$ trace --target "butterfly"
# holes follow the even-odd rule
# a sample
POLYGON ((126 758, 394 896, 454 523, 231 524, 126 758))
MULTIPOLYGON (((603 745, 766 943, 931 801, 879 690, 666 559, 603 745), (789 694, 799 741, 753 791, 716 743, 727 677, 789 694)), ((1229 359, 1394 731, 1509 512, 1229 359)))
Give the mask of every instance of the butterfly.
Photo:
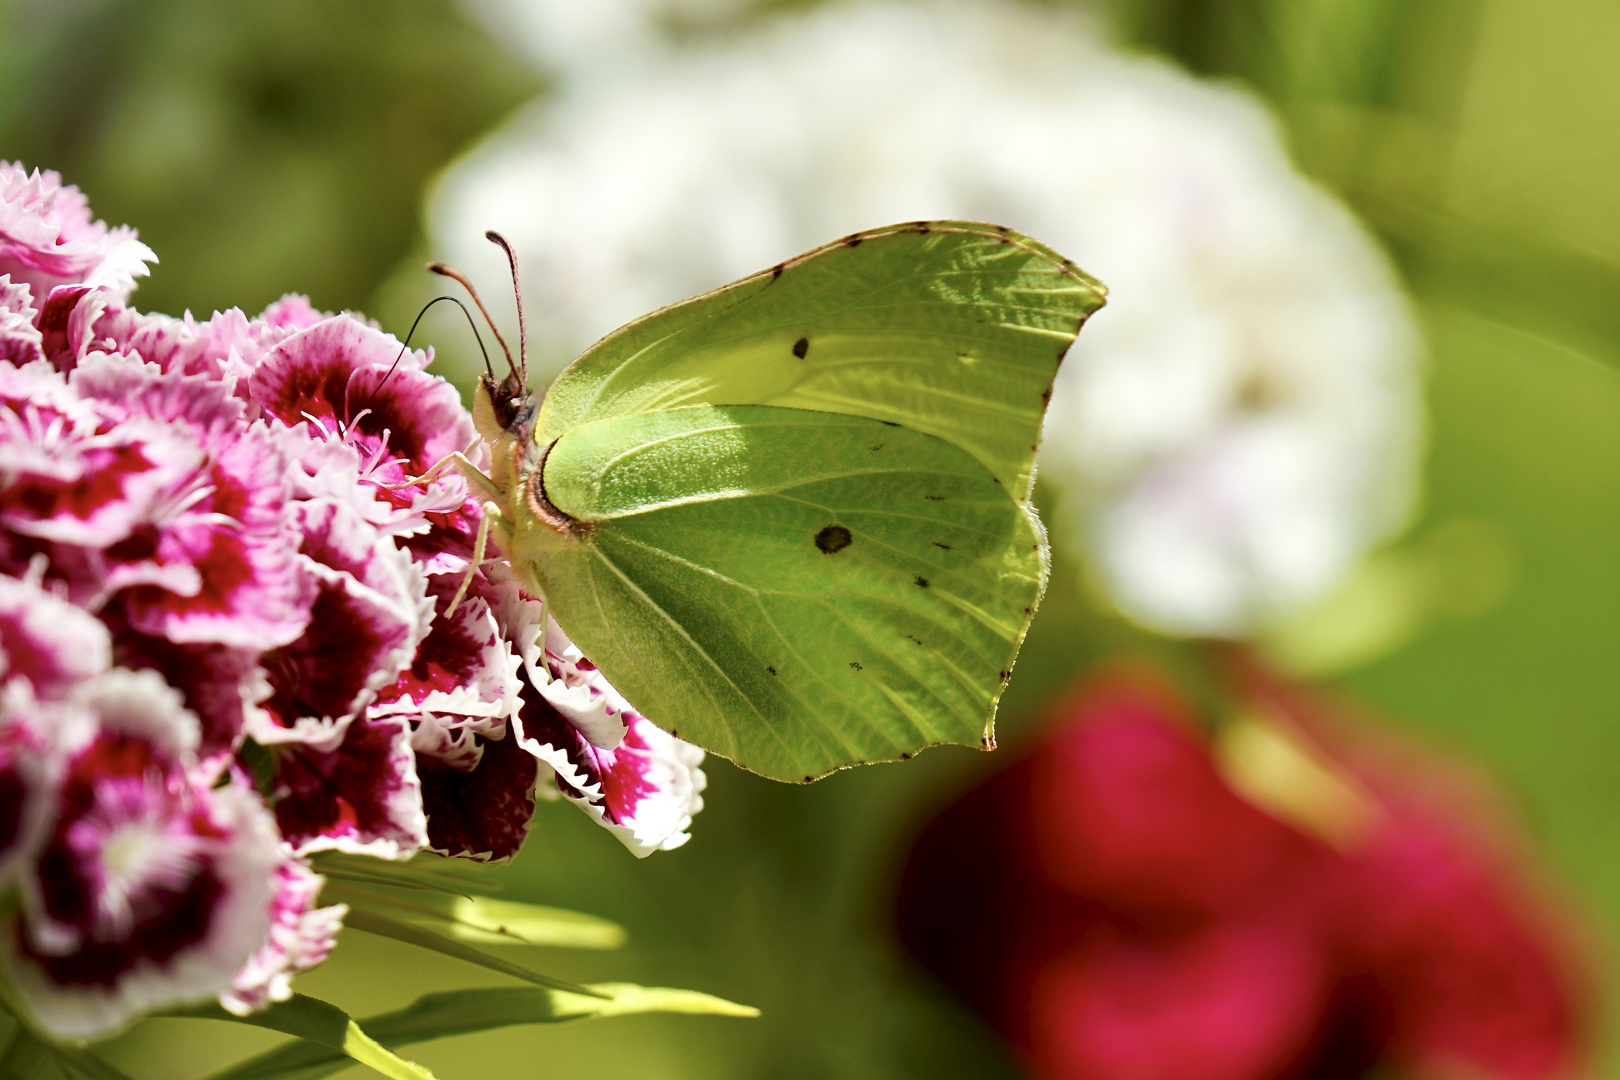
POLYGON ((492 452, 488 476, 461 457, 456 464, 486 500, 477 560, 489 535, 528 589, 543 597, 553 618, 635 708, 678 736, 769 778, 807 782, 847 765, 909 757, 932 744, 994 745, 994 711, 1049 576, 1045 534, 1031 502, 1035 454, 1056 371, 1085 320, 1105 303, 1105 287, 1046 246, 1003 227, 935 220, 860 232, 625 325, 592 346, 559 375, 538 405, 526 387, 527 343, 508 377, 480 376, 473 419, 492 452))

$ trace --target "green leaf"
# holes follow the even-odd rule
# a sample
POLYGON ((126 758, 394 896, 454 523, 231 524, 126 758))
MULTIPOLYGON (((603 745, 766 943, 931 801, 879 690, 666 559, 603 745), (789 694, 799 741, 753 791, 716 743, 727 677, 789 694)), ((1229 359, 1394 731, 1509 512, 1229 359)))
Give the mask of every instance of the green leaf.
POLYGON ((366 885, 373 885, 458 896, 466 894, 446 886, 429 884, 382 875, 358 873, 345 870, 322 869, 318 871, 331 882, 350 882, 366 885))
POLYGON ((477 877, 440 869, 434 864, 448 861, 439 856, 420 856, 404 864, 336 852, 321 852, 312 857, 313 866, 321 874, 330 877, 421 891, 429 891, 459 896, 501 891, 503 884, 484 876, 477 877))
POLYGON ((292 998, 246 1016, 237 1016, 214 1004, 172 1011, 165 1015, 226 1021, 254 1025, 296 1036, 305 1042, 290 1044, 295 1048, 310 1048, 328 1055, 335 1066, 327 1072, 348 1066, 350 1059, 364 1064, 392 1080, 435 1080, 432 1073, 423 1067, 398 1056, 369 1035, 341 1009, 327 1002, 295 993, 292 998))
MULTIPOLYGON (((510 1026, 650 1013, 679 1013, 742 1017, 756 1017, 759 1010, 693 991, 615 983, 594 985, 590 989, 604 996, 585 996, 559 991, 524 988, 477 989, 429 994, 404 1009, 360 1021, 363 1029, 379 1042, 395 1047, 510 1026)), ((277 1048, 216 1075, 210 1080, 317 1080, 348 1065, 327 1047, 304 1042, 277 1048)))
POLYGON ((415 925, 362 909, 353 909, 343 920, 347 928, 387 937, 440 953, 544 987, 578 994, 591 995, 595 992, 581 985, 537 973, 527 968, 487 954, 471 947, 415 925))
POLYGON ((783 780, 810 780, 845 765, 900 758, 941 742, 992 746, 995 708, 1048 575, 1043 532, 1028 502, 1042 420, 1058 365, 1085 319, 1103 303, 1104 289, 1044 246, 1001 227, 939 221, 892 227, 846 238, 740 282, 652 314, 605 338, 557 377, 533 426, 521 413, 496 454, 505 545, 514 567, 544 594, 558 623, 636 707, 668 730, 757 772, 783 780))
POLYGON ((993 712, 1046 579, 1046 554, 1039 523, 972 456, 943 439, 872 419, 766 406, 689 407, 595 422, 573 430, 552 447, 544 472, 551 502, 585 526, 577 540, 549 533, 533 546, 532 571, 572 637, 630 700, 662 725, 757 772, 784 780, 807 780, 848 764, 901 757, 937 743, 990 744, 993 712))
POLYGON ((31 1033, 20 1021, 11 1041, 0 1058, 0 1080, 31 1080, 51 1055, 50 1047, 31 1033))
POLYGON ((582 913, 525 903, 466 896, 397 898, 342 883, 328 886, 324 899, 348 903, 352 909, 384 907, 403 914, 408 921, 438 926, 454 940, 487 944, 522 944, 558 947, 609 949, 621 947, 627 937, 622 927, 610 921, 582 913))
POLYGON ((132 1080, 127 1075, 89 1050, 57 1046, 52 1048, 52 1052, 70 1075, 80 1077, 84 1080, 132 1080))

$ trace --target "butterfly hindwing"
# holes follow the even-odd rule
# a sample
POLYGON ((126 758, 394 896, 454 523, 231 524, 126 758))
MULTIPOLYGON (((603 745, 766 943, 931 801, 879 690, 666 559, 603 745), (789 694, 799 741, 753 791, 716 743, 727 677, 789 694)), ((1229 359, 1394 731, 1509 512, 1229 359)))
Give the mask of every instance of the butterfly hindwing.
POLYGON ((989 720, 1046 575, 1037 524, 973 457, 942 439, 865 418, 766 406, 686 407, 599 421, 571 431, 552 448, 545 467, 546 489, 556 508, 578 520, 578 537, 537 562, 539 582, 568 630, 629 700, 675 732, 765 775, 800 781, 857 762, 892 759, 941 742, 978 744, 990 737, 989 720))

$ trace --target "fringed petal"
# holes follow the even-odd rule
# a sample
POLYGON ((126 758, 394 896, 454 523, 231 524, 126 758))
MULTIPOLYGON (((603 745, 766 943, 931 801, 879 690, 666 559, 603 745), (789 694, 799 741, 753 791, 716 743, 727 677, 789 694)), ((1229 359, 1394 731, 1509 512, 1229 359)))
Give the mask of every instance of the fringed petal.
POLYGON ((300 859, 288 856, 276 871, 277 890, 271 905, 271 924, 268 939, 233 978, 230 988, 219 995, 221 1006, 240 1017, 291 997, 291 977, 323 962, 336 944, 336 938, 348 909, 344 904, 316 908, 316 901, 325 880, 300 859))
POLYGON ((45 1028, 64 1038, 84 1038, 109 1033, 147 1010, 220 994, 268 936, 276 869, 283 857, 273 823, 256 795, 242 787, 203 783, 192 769, 197 722, 155 673, 114 670, 81 687, 72 703, 84 719, 83 736, 66 754, 54 821, 25 877, 23 913, 6 940, 15 985, 45 1028))
POLYGON ((388 859, 408 859, 427 843, 426 824, 409 723, 403 716, 353 720, 336 749, 326 752, 313 746, 289 743, 271 748, 275 766, 271 801, 283 835, 299 855, 322 850, 336 850, 388 859))
POLYGON ((314 594, 307 628, 296 641, 267 653, 264 660, 273 690, 261 717, 251 717, 249 734, 260 743, 306 742, 318 750, 332 751, 342 740, 345 727, 371 703, 380 689, 396 681, 427 634, 434 611, 426 592, 426 580, 407 555, 386 542, 349 505, 325 499, 298 503, 295 514, 301 534, 300 560, 314 594))

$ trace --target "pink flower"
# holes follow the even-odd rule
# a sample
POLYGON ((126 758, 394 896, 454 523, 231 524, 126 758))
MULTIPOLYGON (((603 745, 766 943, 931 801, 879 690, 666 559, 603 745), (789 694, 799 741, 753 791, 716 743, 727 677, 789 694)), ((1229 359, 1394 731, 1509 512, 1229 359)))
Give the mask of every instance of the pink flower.
POLYGON ((36 363, 19 368, 0 363, 0 448, 0 529, 40 540, 95 549, 110 547, 130 537, 139 525, 172 514, 171 501, 203 467, 206 453, 182 431, 141 416, 115 425, 94 402, 84 398, 46 365, 36 363))
POLYGON ((21 282, 13 283, 8 275, 0 275, 0 360, 19 367, 30 362, 44 358, 42 335, 36 324, 38 314, 34 309, 30 292, 27 285, 21 282))
POLYGON ((413 530, 426 523, 426 511, 459 513, 467 500, 466 483, 452 471, 436 481, 406 488, 398 485, 429 470, 452 452, 466 450, 475 441, 471 419, 451 384, 424 371, 432 354, 402 349, 396 339, 345 314, 298 331, 277 345, 253 373, 249 383, 252 399, 265 414, 292 426, 308 420, 311 434, 351 446, 360 454, 362 482, 373 487, 379 498, 394 504, 413 530))
POLYGON ((53 171, 27 173, 20 163, 0 162, 0 274, 9 274, 13 282, 27 284, 36 300, 42 299, 56 286, 81 283, 106 290, 121 302, 134 287, 135 279, 148 273, 146 263, 157 259, 128 226, 110 230, 102 221, 92 221, 87 200, 74 186, 63 186, 60 175, 53 171))
POLYGON ((155 673, 113 671, 80 686, 56 723, 73 732, 59 747, 63 760, 53 820, 25 877, 23 912, 7 942, 12 978, 42 1024, 59 1036, 81 1038, 110 1032, 148 1009, 216 994, 224 990, 268 934, 275 869, 283 857, 271 818, 253 792, 233 785, 211 786, 193 772, 197 722, 155 673))
POLYGON ((675 848, 687 842, 693 816, 702 809, 706 778, 701 768, 704 751, 665 732, 630 707, 552 620, 547 622, 544 670, 532 662, 522 710, 517 719, 520 742, 552 770, 556 791, 585 810, 638 856, 675 848))
POLYGON ((287 857, 276 871, 276 891, 271 910, 272 921, 268 938, 234 977, 229 989, 219 995, 222 1006, 238 1015, 245 1015, 291 997, 290 977, 321 964, 334 947, 348 906, 315 907, 316 899, 325 881, 301 860, 287 857))
POLYGON ((428 849, 449 856, 501 862, 515 856, 529 833, 542 765, 507 729, 498 736, 476 736, 477 763, 469 767, 419 751, 416 761, 427 823, 428 849))
POLYGON ((429 628, 434 606, 426 595, 426 579, 406 553, 385 542, 378 532, 347 504, 330 500, 309 500, 295 504, 294 522, 299 536, 299 562, 312 595, 308 624, 299 638, 263 656, 273 693, 250 721, 249 734, 263 744, 302 742, 325 753, 337 749, 347 728, 410 663, 429 628))
POLYGON ((356 720, 345 727, 341 742, 331 750, 290 741, 270 749, 275 766, 271 798, 281 833, 299 855, 325 850, 336 850, 391 859, 408 859, 427 844, 427 829, 409 722, 397 717, 356 720))
MULTIPOLYGON (((1584 1052, 1582 988, 1547 917, 1503 858, 1417 796, 1434 776, 1414 785, 1390 765, 1339 749, 1334 756, 1375 798, 1377 811, 1335 848, 1248 803, 1221 778, 1185 704, 1161 679, 1118 673, 1086 687, 1057 712, 1058 721, 1028 752, 955 804, 928 828, 911 856, 901 894, 900 930, 910 950, 1005 1034, 1037 1077, 1208 1080, 1350 1076, 1380 1064, 1404 1073, 1527 1080, 1573 1074, 1584 1052)), ((1243 696, 1321 725, 1323 709, 1255 680, 1243 696)))
POLYGON ((414 656, 395 682, 380 691, 370 710, 372 715, 434 716, 446 731, 467 729, 480 734, 497 735, 505 729, 504 718, 515 712, 523 684, 523 665, 503 632, 490 603, 502 589, 515 592, 516 586, 497 586, 478 574, 455 612, 448 609, 465 575, 460 572, 429 575, 426 586, 434 607, 433 621, 414 656))
POLYGON ((29 580, 0 576, 0 687, 26 681, 32 696, 47 700, 60 700, 72 692, 75 687, 108 669, 111 653, 111 638, 103 622, 29 580))
POLYGON ((201 322, 140 313, 122 305, 150 253, 127 231, 93 223, 78 191, 0 162, 0 886, 21 894, 0 931, 0 965, 47 1030, 70 1039, 107 1034, 152 1008, 211 997, 241 1014, 289 997, 291 977, 321 962, 334 945, 345 909, 316 906, 321 883, 303 856, 329 849, 402 860, 424 849, 459 858, 510 859, 527 836, 538 796, 561 789, 641 854, 683 842, 703 784, 700 753, 637 716, 557 629, 543 648, 544 607, 499 566, 470 564, 482 508, 455 471, 419 479, 454 450, 484 456, 456 390, 424 369, 430 360, 353 315, 328 316, 290 295, 251 320, 235 309, 201 322))

